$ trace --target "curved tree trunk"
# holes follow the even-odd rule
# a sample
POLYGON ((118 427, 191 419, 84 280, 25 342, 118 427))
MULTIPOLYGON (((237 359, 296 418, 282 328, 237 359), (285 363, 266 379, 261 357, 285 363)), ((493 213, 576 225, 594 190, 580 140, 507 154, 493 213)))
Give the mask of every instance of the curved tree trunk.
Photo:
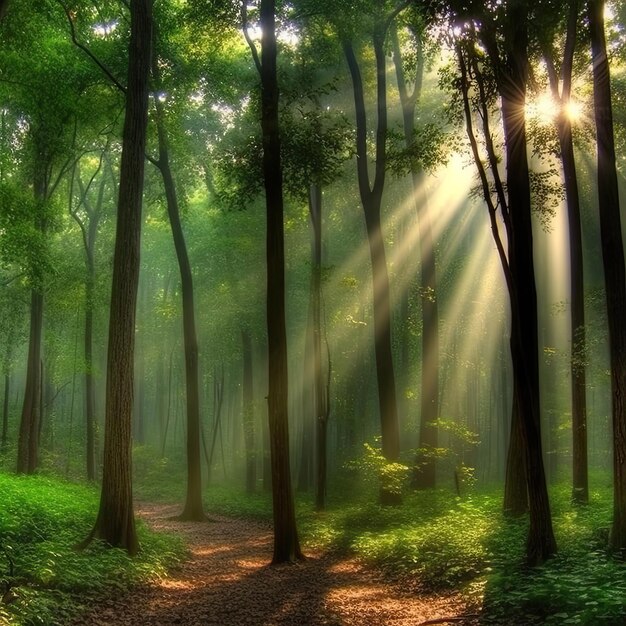
POLYGON ((98 515, 92 532, 82 545, 87 545, 95 535, 113 546, 124 548, 132 555, 139 551, 133 509, 131 459, 131 436, 133 401, 133 374, 135 319, 139 270, 141 219, 148 103, 148 79, 151 55, 152 0, 130 0, 131 32, 125 121, 124 125, 111 299, 107 361, 105 432, 102 488, 98 515))

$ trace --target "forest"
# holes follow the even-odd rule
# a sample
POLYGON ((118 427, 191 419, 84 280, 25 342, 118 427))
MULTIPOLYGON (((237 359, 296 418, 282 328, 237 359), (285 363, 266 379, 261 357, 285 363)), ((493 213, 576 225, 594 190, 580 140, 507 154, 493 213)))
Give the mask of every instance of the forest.
POLYGON ((626 1, 604 0, 0 0, 0 625, 318 625, 349 626, 626 624, 626 274, 620 200, 626 191, 626 1))

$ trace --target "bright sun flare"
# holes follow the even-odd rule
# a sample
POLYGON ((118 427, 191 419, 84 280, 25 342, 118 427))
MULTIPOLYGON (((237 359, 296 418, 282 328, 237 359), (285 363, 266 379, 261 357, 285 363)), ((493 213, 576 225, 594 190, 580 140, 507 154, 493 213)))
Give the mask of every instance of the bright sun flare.
MULTIPOLYGON (((559 104, 551 95, 546 93, 533 100, 528 101, 526 107, 526 114, 528 118, 536 121, 541 124, 546 125, 554 123, 558 116, 560 108, 559 104)), ((582 116, 583 112, 583 108, 581 103, 575 100, 571 100, 564 105, 564 110, 569 120, 573 123, 577 122, 582 116)))

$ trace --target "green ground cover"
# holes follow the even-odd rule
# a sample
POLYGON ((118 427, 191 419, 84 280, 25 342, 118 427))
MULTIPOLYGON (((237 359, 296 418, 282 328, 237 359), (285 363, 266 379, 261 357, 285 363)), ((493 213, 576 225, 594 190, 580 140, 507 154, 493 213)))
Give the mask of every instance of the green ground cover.
MULTIPOLYGON (((382 569, 393 578, 400 578, 425 591, 459 588, 473 605, 482 607, 482 622, 486 624, 587 624, 622 625, 626 623, 626 564, 605 551, 611 512, 611 491, 608 487, 592 492, 592 503, 585 507, 576 507, 570 503, 570 487, 563 485, 552 489, 552 504, 559 554, 541 567, 532 569, 524 567, 523 556, 527 520, 506 520, 501 513, 501 491, 497 489, 473 492, 460 499, 448 491, 407 494, 402 507, 379 507, 372 494, 352 501, 331 497, 327 512, 316 513, 309 498, 298 498, 299 527, 305 547, 331 549, 353 554, 382 569)), ((271 513, 270 494, 244 495, 222 487, 209 489, 206 501, 210 512, 270 519, 271 513)))
POLYGON ((181 561, 185 553, 184 545, 176 537, 153 533, 139 523, 141 551, 137 558, 131 560, 123 550, 106 548, 101 542, 95 542, 86 550, 78 551, 73 547, 87 535, 95 519, 98 501, 97 488, 65 482, 44 476, 25 477, 0 473, 0 595, 10 586, 15 598, 11 603, 0 603, 0 624, 28 625, 64 623, 103 594, 109 594, 137 583, 164 576, 169 568, 181 561))

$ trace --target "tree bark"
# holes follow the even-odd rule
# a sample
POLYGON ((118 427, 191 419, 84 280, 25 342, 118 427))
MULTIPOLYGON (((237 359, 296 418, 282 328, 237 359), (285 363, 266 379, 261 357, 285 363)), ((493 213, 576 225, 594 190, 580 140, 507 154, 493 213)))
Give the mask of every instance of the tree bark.
POLYGON ((8 441, 8 425, 9 403, 10 381, 10 374, 8 370, 4 373, 4 391, 2 425, 2 432, 1 443, 2 451, 5 451, 8 441))
POLYGON ((152 0, 130 0, 131 28, 125 120, 124 124, 111 299, 107 364, 105 427, 102 486, 99 510, 93 530, 82 546, 88 544, 93 537, 100 537, 112 546, 124 548, 132 555, 137 554, 138 546, 133 509, 131 459, 131 438, 133 399, 133 370, 135 322, 139 268, 142 199, 145 155, 148 100, 148 79, 151 55, 152 0))
MULTIPOLYGON (((170 166, 168 140, 165 125, 165 113, 161 100, 157 95, 154 99, 156 112, 156 120, 159 148, 159 158, 156 164, 162 175, 166 195, 168 215, 173 237, 181 279, 185 365, 187 428, 187 484, 186 501, 180 517, 184 520, 202 521, 206 519, 203 508, 201 472, 199 374, 198 367, 198 345, 195 320, 193 278, 180 216, 176 188, 170 166)), ((153 50, 152 73, 156 86, 161 86, 156 53, 153 50)))
MULTIPOLYGON (((391 329, 389 279, 381 223, 381 205, 385 179, 387 122, 386 65, 384 47, 385 32, 379 27, 374 35, 373 41, 376 60, 377 92, 377 112, 375 178, 371 187, 368 169, 367 136, 367 124, 363 85, 359 65, 351 42, 343 41, 343 47, 352 80, 355 105, 356 123, 357 171, 360 195, 364 213, 372 268, 373 296, 374 338, 379 409, 383 457, 390 463, 399 459, 399 431, 395 379, 391 345, 391 329)), ((381 504, 400 504, 402 495, 391 491, 383 484, 380 493, 381 504)))
POLYGON ((588 9, 593 67, 595 125, 596 125, 598 202, 605 281, 611 374, 613 446, 614 494, 613 521, 609 541, 612 549, 626 555, 626 328, 623 317, 626 306, 626 280, 621 223, 612 112, 610 74, 604 29, 604 0, 589 0, 588 9))
POLYGON ((267 227, 266 239, 267 275, 268 381, 268 406, 271 459, 274 531, 274 550, 272 563, 292 562, 303 558, 299 544, 291 482, 289 453, 287 348, 285 314, 284 237, 282 176, 280 148, 278 106, 279 98, 276 61, 275 0, 260 0, 260 19, 263 36, 261 46, 261 121, 263 140, 263 169, 266 197, 267 227))
POLYGON ((246 463, 246 492, 250 494, 255 492, 256 488, 256 461, 254 427, 253 388, 252 345, 250 334, 246 329, 241 329, 243 364, 243 383, 242 388, 243 420, 244 440, 246 463))
POLYGON ((567 113, 567 106, 570 102, 574 51, 575 47, 579 4, 578 0, 570 0, 565 49, 561 72, 562 84, 560 92, 558 75, 551 53, 544 54, 553 97, 560 103, 560 111, 556 122, 558 135, 566 198, 569 234, 570 260, 570 287, 571 355, 570 362, 572 418, 573 485, 572 498, 574 502, 584 504, 588 502, 587 415, 586 382, 586 338, 584 304, 584 278, 583 251, 579 193, 572 130, 572 122, 567 113))
POLYGON ((509 211, 511 222, 511 236, 509 242, 509 264, 512 280, 511 305, 511 351, 518 408, 520 412, 524 449, 530 513, 530 526, 526 549, 527 561, 532 565, 539 564, 556 552, 543 460, 540 427, 538 332, 537 299, 534 269, 530 187, 525 124, 524 109, 528 68, 527 49, 528 41, 526 29, 527 18, 525 2, 512 7, 509 18, 514 25, 508 51, 508 73, 500 78, 500 92, 505 141, 509 211))
POLYGON ((316 490, 315 505, 317 510, 323 510, 325 506, 327 479, 327 434, 328 414, 327 397, 322 365, 322 324, 321 301, 322 265, 322 190, 319 184, 312 184, 309 193, 309 210, 313 232, 312 243, 312 282, 311 287, 313 358, 313 389, 314 411, 316 427, 316 490))

